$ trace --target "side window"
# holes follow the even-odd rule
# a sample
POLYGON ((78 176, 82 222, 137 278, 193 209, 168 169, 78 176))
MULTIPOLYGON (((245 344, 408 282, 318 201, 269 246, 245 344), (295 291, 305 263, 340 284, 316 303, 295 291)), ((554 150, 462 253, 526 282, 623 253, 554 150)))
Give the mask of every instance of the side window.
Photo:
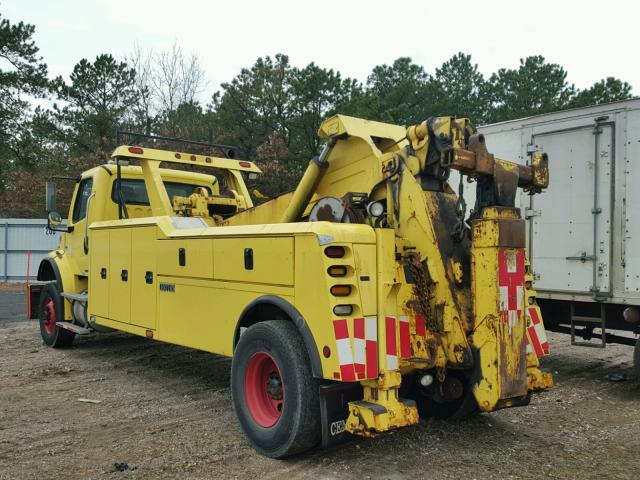
POLYGON ((76 223, 86 217, 88 200, 92 190, 93 178, 88 178, 81 181, 78 189, 78 193, 76 197, 73 209, 72 222, 76 223))
MULTIPOLYGON (((146 206, 150 205, 144 181, 136 179, 123 179, 121 185, 122 196, 126 205, 142 205, 146 206)), ((175 182, 167 181, 163 182, 170 200, 172 202, 175 195, 186 197, 192 194, 195 188, 200 187, 200 185, 175 182)), ((118 203, 117 180, 113 182, 111 197, 113 202, 118 203)), ((210 195, 211 193, 211 188, 205 187, 210 195)))

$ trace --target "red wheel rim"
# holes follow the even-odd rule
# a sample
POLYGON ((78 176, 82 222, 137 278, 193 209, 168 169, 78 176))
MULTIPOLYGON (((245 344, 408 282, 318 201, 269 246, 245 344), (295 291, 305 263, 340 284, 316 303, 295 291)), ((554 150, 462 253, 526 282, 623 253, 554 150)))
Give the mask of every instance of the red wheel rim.
POLYGON ((279 368, 270 354, 263 352, 257 352, 248 361, 245 378, 245 388, 246 402, 249 412, 257 424, 265 428, 271 427, 277 423, 280 418, 284 405, 284 386, 279 368))
POLYGON ((51 334, 54 332, 56 320, 55 305, 51 297, 47 297, 44 301, 42 311, 43 319, 43 326, 46 333, 51 334))

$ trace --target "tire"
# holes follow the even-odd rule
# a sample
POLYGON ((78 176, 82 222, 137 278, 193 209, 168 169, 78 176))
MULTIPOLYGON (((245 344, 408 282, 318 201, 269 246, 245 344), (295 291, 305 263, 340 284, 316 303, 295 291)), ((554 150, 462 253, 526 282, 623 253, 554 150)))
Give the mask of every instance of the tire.
POLYGON ((54 348, 66 348, 71 346, 75 337, 75 333, 63 329, 55 324, 64 319, 64 301, 54 283, 48 283, 42 289, 39 301, 39 322, 41 335, 45 344, 54 348))
POLYGON ((252 326, 242 334, 233 355, 231 371, 231 389, 234 409, 242 429, 252 445, 259 453, 272 458, 281 458, 311 449, 320 442, 320 429, 319 392, 317 382, 313 377, 308 356, 302 339, 293 324, 286 320, 264 321, 252 326))
POLYGON ((634 349, 634 368, 635 372, 639 379, 640 379, 640 338, 636 340, 636 341, 634 349))

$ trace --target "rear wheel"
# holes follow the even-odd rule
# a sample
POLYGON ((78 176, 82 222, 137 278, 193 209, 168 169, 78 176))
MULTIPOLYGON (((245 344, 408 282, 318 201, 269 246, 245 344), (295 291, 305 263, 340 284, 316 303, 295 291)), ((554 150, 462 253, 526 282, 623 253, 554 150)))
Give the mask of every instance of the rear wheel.
POLYGON ((75 334, 59 327, 56 322, 63 321, 64 317, 64 308, 63 299, 54 283, 48 283, 42 289, 39 302, 39 314, 40 332, 45 344, 54 348, 63 348, 71 346, 75 337, 75 334))
POLYGON ((232 362, 231 385, 234 408, 242 429, 255 449, 265 455, 275 458, 283 457, 307 450, 315 446, 320 439, 319 403, 317 383, 313 378, 305 346, 294 325, 283 319, 255 324, 243 333, 235 350, 232 362))

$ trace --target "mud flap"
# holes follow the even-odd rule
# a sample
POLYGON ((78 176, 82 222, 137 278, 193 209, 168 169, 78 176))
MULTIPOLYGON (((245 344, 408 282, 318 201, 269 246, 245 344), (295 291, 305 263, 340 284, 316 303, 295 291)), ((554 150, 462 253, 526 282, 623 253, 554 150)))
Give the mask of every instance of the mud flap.
POLYGON ((28 284, 26 293, 27 302, 28 320, 33 319, 39 319, 39 301, 41 292, 43 288, 47 283, 51 283, 51 281, 33 281, 28 284))
POLYGON ((337 382, 319 386, 319 393, 321 420, 322 437, 321 444, 321 448, 327 448, 345 443, 354 439, 356 437, 345 431, 345 424, 349 414, 348 402, 357 401, 363 399, 363 391, 362 386, 358 383, 342 383, 337 382))

